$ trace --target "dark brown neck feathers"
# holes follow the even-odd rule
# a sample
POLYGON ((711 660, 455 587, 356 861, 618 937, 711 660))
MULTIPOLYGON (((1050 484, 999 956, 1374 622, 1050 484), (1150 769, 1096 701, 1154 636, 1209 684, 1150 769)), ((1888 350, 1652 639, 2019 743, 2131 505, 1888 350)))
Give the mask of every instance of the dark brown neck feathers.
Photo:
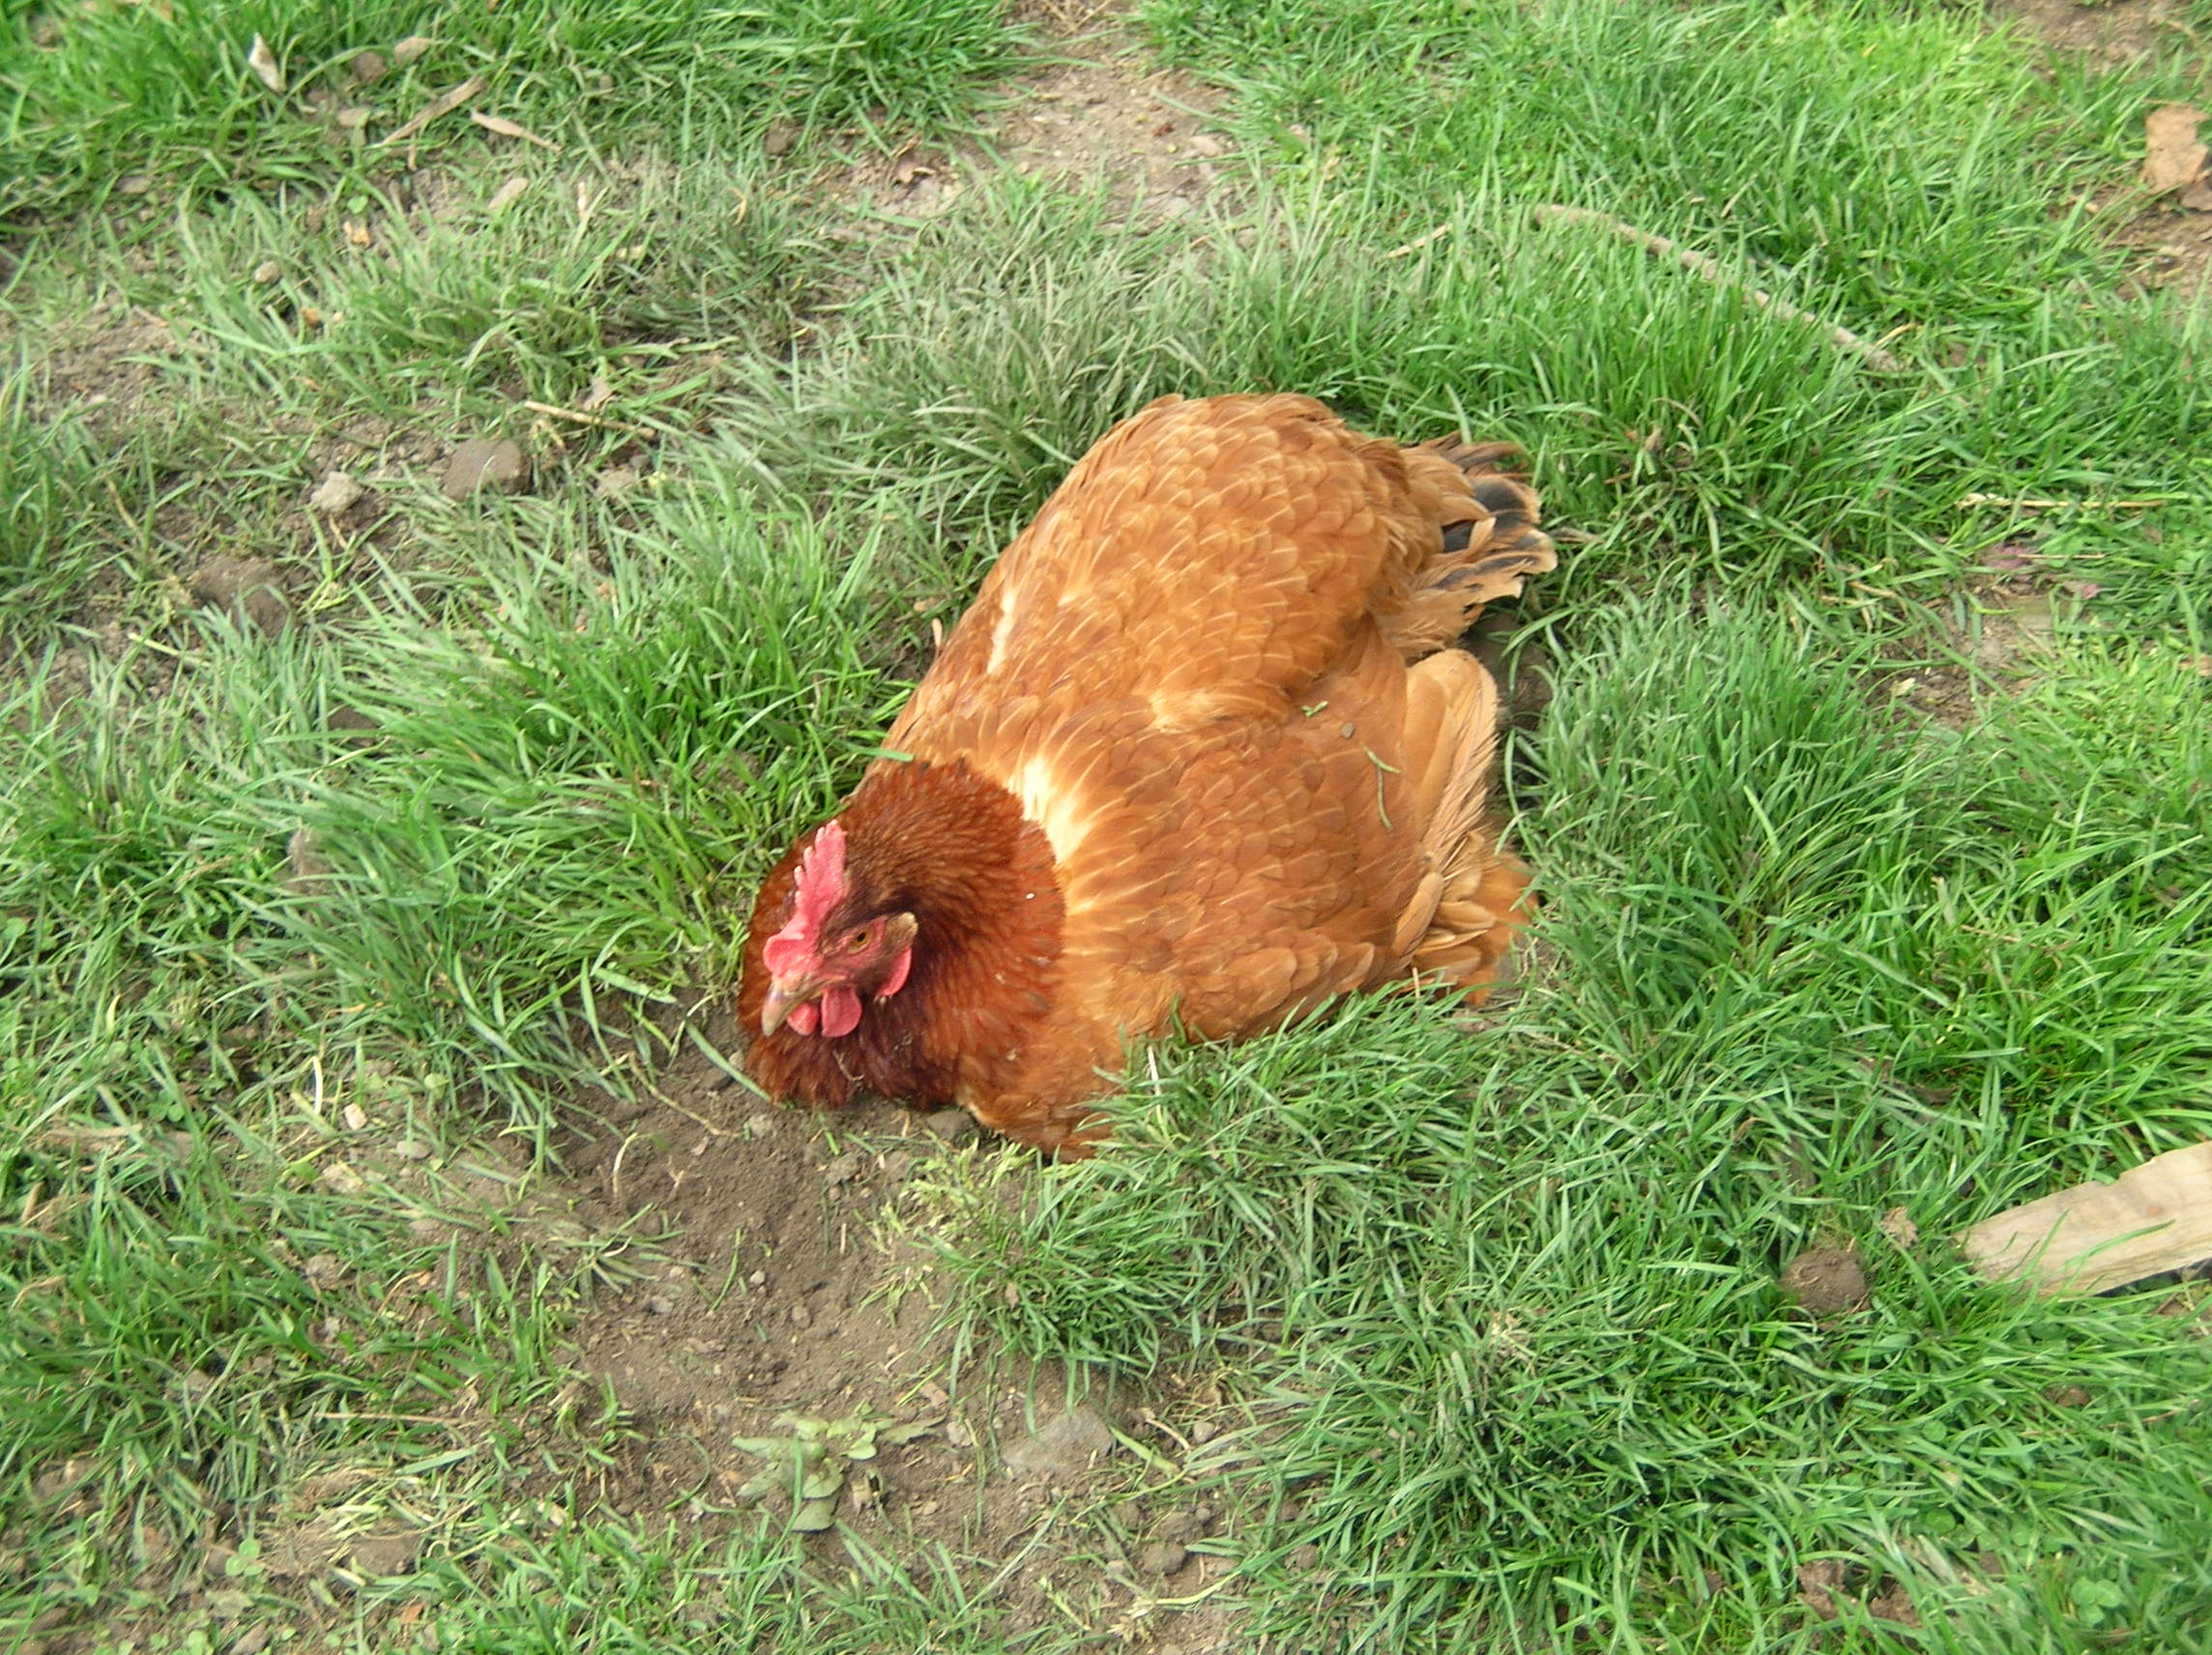
POLYGON ((813 1104, 843 1104, 861 1089, 916 1104, 951 1102, 960 1084, 1011 1066, 1031 1032, 1050 1016, 1058 984, 1063 908, 1049 844, 1006 790, 958 763, 938 766, 886 761, 875 767, 838 816, 847 833, 848 915, 856 921, 880 914, 909 912, 917 921, 911 974, 896 996, 866 998, 859 1028, 841 1039, 798 1033, 787 1027, 765 1038, 756 1033, 768 977, 759 951, 787 916, 798 859, 797 846, 763 885, 748 936, 738 1010, 752 1040, 752 1071, 770 1092, 813 1104))

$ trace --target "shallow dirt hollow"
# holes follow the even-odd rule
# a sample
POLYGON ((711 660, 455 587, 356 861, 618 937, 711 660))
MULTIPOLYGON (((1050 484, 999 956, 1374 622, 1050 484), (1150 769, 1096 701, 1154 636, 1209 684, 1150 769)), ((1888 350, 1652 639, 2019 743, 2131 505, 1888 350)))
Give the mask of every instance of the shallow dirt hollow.
MULTIPOLYGON (((537 1186, 522 1228, 535 1246, 618 1244, 624 1281, 600 1291, 575 1322, 569 1360, 611 1390, 643 1437, 630 1487, 608 1491, 618 1510, 726 1521, 756 1506, 746 1488, 769 1466, 758 1445, 794 1435, 793 1421, 880 1421, 884 1437, 916 1435, 848 1466, 830 1515, 876 1552, 911 1558, 941 1544, 1005 1600, 1018 1626, 1072 1617, 1088 1629, 1171 1651, 1223 1647, 1229 1622, 1218 1609, 1179 1610, 1159 1600, 1196 1596, 1229 1572, 1228 1542, 1229 1513, 1160 1469, 1222 1429, 1229 1400, 1205 1379, 1169 1377, 1140 1389, 1072 1388, 1063 1371, 983 1355, 958 1365, 935 1325, 944 1285, 926 1239, 946 1219, 932 1186, 958 1176, 961 1158, 999 1153, 958 1110, 925 1117, 881 1102, 829 1116, 772 1108, 688 1042, 633 1102, 583 1094, 558 1146, 565 1171, 537 1186)), ((700 1005, 698 1029, 718 1052, 741 1048, 740 1031, 723 1005, 700 1005)), ((828 1566, 843 1556, 834 1530, 809 1541, 828 1566)), ((781 1518, 794 1504, 779 1488, 759 1503, 781 1518)), ((1020 1173, 1005 1199, 1022 1199, 1020 1173)))

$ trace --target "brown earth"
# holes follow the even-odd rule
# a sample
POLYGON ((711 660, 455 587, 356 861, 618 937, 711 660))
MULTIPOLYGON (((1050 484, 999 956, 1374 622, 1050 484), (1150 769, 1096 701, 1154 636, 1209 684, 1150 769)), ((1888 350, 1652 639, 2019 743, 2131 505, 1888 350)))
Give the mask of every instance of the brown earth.
MULTIPOLYGON (((1088 1386, 1062 1370, 987 1353, 958 1359, 938 1317, 943 1291, 930 1243, 949 1219, 945 1188, 976 1178, 979 1159, 1002 1154, 959 1110, 925 1117, 881 1102, 828 1117, 773 1108, 691 1045, 655 1073, 638 1101, 582 1096, 558 1146, 564 1172, 535 1189, 531 1224, 590 1237, 629 1236, 650 1264, 633 1283, 602 1292, 576 1318, 569 1360, 619 1398, 641 1440, 638 1487, 616 1494, 626 1516, 674 1509, 726 1520, 753 1508, 742 1493, 768 1463, 737 1442, 789 1437, 795 1421, 878 1420, 919 1428, 912 1439, 848 1467, 833 1516, 870 1549, 917 1556, 941 1544, 1008 1604, 1017 1627, 1072 1615, 1088 1630, 1121 1636, 1147 1620, 1149 1648, 1195 1651, 1222 1646, 1220 1611, 1176 1612, 1160 1601, 1201 1594, 1227 1575, 1226 1511, 1192 1482, 1183 1463, 1228 1417, 1223 1395, 1202 1379, 1175 1376, 1143 1387, 1088 1386)), ((701 1030, 717 1051, 741 1044, 730 1014, 714 1004, 701 1030)), ((1003 1198, 1020 1201, 1032 1160, 1023 1152, 1003 1198)), ((826 1533, 809 1544, 833 1559, 841 1541, 826 1533)), ((766 1503, 781 1517, 792 1503, 779 1490, 766 1503)))

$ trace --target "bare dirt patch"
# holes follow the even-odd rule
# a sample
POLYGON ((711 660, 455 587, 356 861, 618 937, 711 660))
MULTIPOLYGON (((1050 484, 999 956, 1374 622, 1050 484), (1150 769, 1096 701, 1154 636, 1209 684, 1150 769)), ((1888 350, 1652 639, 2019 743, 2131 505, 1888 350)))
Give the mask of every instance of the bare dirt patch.
POLYGON ((975 184, 1002 171, 1042 178, 1078 189, 1102 189, 1123 220, 1150 225, 1186 216, 1220 190, 1233 166, 1231 142, 1216 127, 1222 93, 1177 71, 1150 68, 1134 28, 1118 15, 1089 15, 1070 19, 1055 13, 1047 22, 1071 25, 1051 42, 1037 66, 1008 84, 1008 102, 985 133, 948 148, 910 147, 894 155, 861 160, 830 188, 841 197, 903 217, 931 217, 946 210, 975 184))
MULTIPOLYGON (((819 1441, 824 1506, 812 1515, 889 1555, 921 1555, 941 1546, 1007 1605, 1017 1627, 1072 1618, 1089 1631, 1127 1638, 1143 1622, 1148 1647, 1195 1651, 1224 1646, 1227 1623, 1218 1610, 1187 1613, 1162 1600, 1198 1595, 1228 1574, 1226 1510, 1178 1466, 1219 1429, 1228 1400, 1207 1380, 1174 1375, 1141 1387, 1087 1384, 1059 1368, 977 1352, 956 1361, 926 1236, 948 1220, 938 1190, 962 1159, 1000 1153, 958 1110, 926 1117, 880 1102, 830 1115, 776 1109, 694 1049, 667 1063, 639 1101, 583 1097, 557 1146, 565 1170, 534 1191, 526 1228, 539 1235, 626 1239, 635 1278, 598 1292, 573 1324, 571 1361, 614 1395, 640 1437, 629 1488, 609 1490, 625 1516, 686 1512, 695 1523, 800 1518, 804 1490, 792 1488, 800 1439, 819 1441), (875 1452, 848 1459, 856 1439, 875 1452)), ((718 1007, 702 1026, 717 1050, 737 1049, 740 1031, 718 1007)), ((833 1528, 809 1542, 831 1564, 841 1544, 833 1528)), ((1027 1168, 1016 1168, 1004 1199, 1022 1200, 1027 1168)))
POLYGON ((2101 67, 2123 68, 2141 66, 2179 44, 2196 42, 2181 0, 2115 0, 2110 4, 2084 4, 2078 0, 1996 0, 1990 9, 1994 20, 2014 20, 2059 51, 2077 54, 2101 67))

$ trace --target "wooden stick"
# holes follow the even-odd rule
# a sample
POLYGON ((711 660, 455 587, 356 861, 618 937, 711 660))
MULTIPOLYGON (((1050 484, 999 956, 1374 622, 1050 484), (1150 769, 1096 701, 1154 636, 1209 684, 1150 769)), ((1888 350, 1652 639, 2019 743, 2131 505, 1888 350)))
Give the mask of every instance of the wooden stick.
POLYGON ((520 404, 526 409, 549 417, 622 432, 642 438, 650 438, 655 434, 647 428, 607 419, 592 414, 524 398, 520 404))
POLYGON ((2031 1282, 2040 1292, 2096 1292, 2212 1259, 2212 1142, 2163 1154, 2127 1172, 2111 1183, 2090 1182, 2060 1191, 1987 1219, 1961 1236, 1961 1245, 1977 1269, 1994 1280, 2016 1277, 2031 1282))
MULTIPOLYGON (((1722 285, 1740 285, 1737 278, 1712 257, 1592 210, 1563 205, 1543 205, 1533 210, 1540 225, 1562 219, 1600 226, 1658 256, 1672 258, 1694 273, 1722 285)), ((1870 365, 1886 372, 1906 372, 1905 363, 1848 329, 1830 324, 1758 288, 1748 288, 1749 296, 1756 305, 1794 321, 1822 328, 1835 345, 1862 354, 1870 365)))
POLYGON ((2102 500, 2094 499, 2074 500, 2002 496, 1969 492, 1956 503, 1956 508, 1964 509, 1986 507, 2005 508, 2028 510, 2046 510, 2071 508, 2096 509, 2147 509, 2172 503, 2172 497, 2102 500))
POLYGON ((1382 257, 1390 260, 1402 258, 1441 239, 1449 233, 1452 227, 1449 223, 1440 225, 1421 236, 1406 243, 1385 252, 1382 257))

